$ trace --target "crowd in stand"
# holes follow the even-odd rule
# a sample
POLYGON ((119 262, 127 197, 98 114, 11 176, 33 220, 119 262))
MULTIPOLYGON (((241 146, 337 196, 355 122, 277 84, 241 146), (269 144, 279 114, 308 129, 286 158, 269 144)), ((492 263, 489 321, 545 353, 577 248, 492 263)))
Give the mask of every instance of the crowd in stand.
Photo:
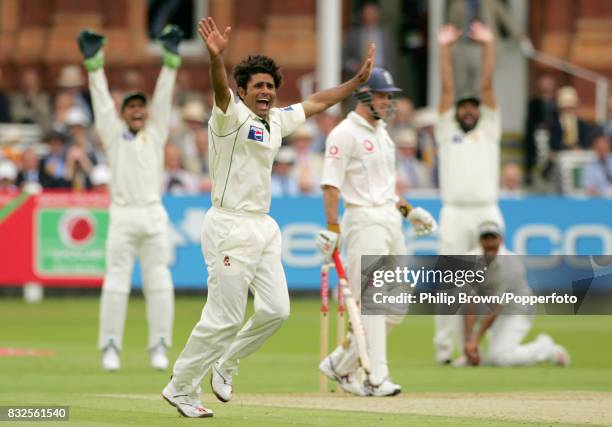
MULTIPOLYGON (((0 90, 1 149, 0 154, 0 190, 16 190, 22 187, 82 191, 105 188, 110 180, 106 157, 92 125, 93 117, 85 76, 79 66, 70 65, 62 68, 57 84, 58 90, 54 97, 41 90, 40 76, 35 69, 25 69, 22 74, 20 87, 13 91, 0 90), (20 132, 21 127, 5 123, 38 125, 42 139, 38 143, 24 144, 20 132)), ((501 166, 501 196, 520 197, 528 190, 557 191, 561 189, 558 180, 560 166, 558 160, 564 152, 587 153, 580 166, 579 185, 587 194, 595 196, 612 196, 612 154, 610 148, 612 133, 612 115, 602 128, 586 122, 578 114, 579 100, 575 90, 569 86, 557 88, 552 76, 544 75, 538 79, 538 94, 529 102, 523 145, 525 156, 524 166, 510 161, 501 166)), ((176 88, 172 130, 165 151, 165 173, 162 185, 165 192, 173 194, 195 194, 209 191, 207 122, 210 104, 206 96, 190 89, 189 74, 180 72, 176 88)), ((437 188, 437 166, 434 128, 438 114, 431 108, 415 109, 409 98, 397 98, 395 118, 387 124, 397 147, 398 190, 402 192, 431 191, 437 188)), ((324 113, 300 128, 285 141, 276 159, 272 181, 273 195, 320 195, 319 183, 326 135, 342 118, 324 113)), ((125 71, 121 89, 111 92, 118 106, 126 92, 143 89, 141 76, 136 71, 125 71)))

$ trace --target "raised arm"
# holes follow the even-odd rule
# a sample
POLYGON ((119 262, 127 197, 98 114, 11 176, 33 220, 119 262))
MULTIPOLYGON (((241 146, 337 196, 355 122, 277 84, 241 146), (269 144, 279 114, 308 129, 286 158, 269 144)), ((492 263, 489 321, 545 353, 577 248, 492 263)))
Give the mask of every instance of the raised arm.
POLYGON ((477 21, 471 25, 471 30, 470 37, 474 40, 482 45, 483 52, 481 69, 480 88, 480 94, 483 104, 491 109, 495 109, 496 105, 494 89, 495 57, 495 42, 493 33, 489 27, 477 21))
POLYGON ((375 45, 371 44, 368 50, 367 56, 362 64, 360 69, 354 77, 338 86, 315 93, 305 100, 302 104, 306 118, 324 111, 333 105, 341 101, 353 93, 359 86, 367 81, 371 74, 374 62, 375 45))
POLYGON ((219 31, 212 17, 200 19, 198 32, 206 46, 209 53, 210 61, 210 73, 215 99, 215 104, 225 113, 231 98, 228 79, 222 55, 229 42, 229 36, 232 28, 227 26, 222 35, 219 31))
POLYGON ((439 112, 443 113, 452 108, 455 96, 454 80, 452 58, 452 46, 457 40, 461 33, 458 29, 451 24, 448 24, 441 27, 438 33, 438 45, 440 53, 440 66, 441 92, 439 106, 439 112))

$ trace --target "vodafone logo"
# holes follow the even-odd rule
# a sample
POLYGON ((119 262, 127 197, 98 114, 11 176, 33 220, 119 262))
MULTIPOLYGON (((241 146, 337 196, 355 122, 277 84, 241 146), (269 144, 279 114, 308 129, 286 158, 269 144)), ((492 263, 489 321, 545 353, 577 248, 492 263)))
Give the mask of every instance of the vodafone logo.
POLYGON ((364 146, 367 152, 372 152, 374 149, 374 145, 371 141, 366 139, 365 141, 364 139, 364 146))
POLYGON ((97 225, 95 219, 90 212, 84 209, 69 209, 63 216, 59 222, 58 227, 58 232, 62 241, 67 245, 72 246, 82 246, 87 244, 94 238, 97 225))

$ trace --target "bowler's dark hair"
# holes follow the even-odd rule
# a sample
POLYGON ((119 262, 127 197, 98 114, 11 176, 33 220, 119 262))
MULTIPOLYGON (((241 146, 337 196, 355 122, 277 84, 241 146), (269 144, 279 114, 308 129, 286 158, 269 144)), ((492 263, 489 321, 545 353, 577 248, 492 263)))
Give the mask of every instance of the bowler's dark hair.
POLYGON ((263 73, 271 75, 278 90, 282 82, 282 75, 279 68, 272 58, 261 55, 256 55, 254 56, 249 56, 234 67, 233 72, 233 76, 236 82, 237 86, 242 88, 246 91, 248 82, 253 74, 263 73))

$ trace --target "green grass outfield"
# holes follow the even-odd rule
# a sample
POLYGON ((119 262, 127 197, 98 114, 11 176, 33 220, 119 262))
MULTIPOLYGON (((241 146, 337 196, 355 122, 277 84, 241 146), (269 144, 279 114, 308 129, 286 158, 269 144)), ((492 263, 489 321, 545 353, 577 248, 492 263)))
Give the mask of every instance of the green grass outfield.
MULTIPOLYGON (((235 378, 236 403, 222 404, 212 399, 206 383, 204 400, 215 412, 214 419, 190 420, 179 418, 176 411, 160 399, 159 394, 170 374, 152 371, 146 352, 146 328, 143 299, 134 297, 130 302, 121 372, 105 373, 100 368, 100 355, 96 348, 98 317, 98 300, 94 298, 49 298, 39 305, 27 305, 19 299, 0 298, 0 347, 51 349, 58 353, 52 357, 0 357, 0 405, 69 405, 71 422, 76 425, 172 425, 180 423, 212 423, 216 425, 260 426, 277 425, 382 425, 517 425, 516 421, 490 418, 479 419, 478 396, 474 397, 474 410, 471 416, 427 415, 418 414, 313 408, 278 407, 268 404, 254 404, 247 398, 242 404, 239 398, 267 394, 278 394, 279 399, 299 393, 310 393, 318 397, 319 301, 313 298, 300 297, 292 299, 292 314, 289 321, 256 353, 242 362, 240 374, 235 378)), ((400 405, 423 396, 482 393, 481 396, 516 395, 523 392, 544 394, 572 391, 578 400, 582 393, 612 392, 612 316, 543 316, 537 318, 530 337, 545 331, 567 347, 572 356, 572 366, 566 369, 549 366, 522 368, 455 368, 434 366, 432 344, 433 319, 428 316, 411 316, 393 332, 389 344, 389 361, 394 380, 403 386, 403 399, 341 398, 354 406, 375 401, 400 405)), ((170 355, 173 362, 200 315, 203 299, 196 297, 179 297, 176 302, 175 343, 170 355)), ((522 424, 538 425, 537 418, 525 420, 522 424)))

